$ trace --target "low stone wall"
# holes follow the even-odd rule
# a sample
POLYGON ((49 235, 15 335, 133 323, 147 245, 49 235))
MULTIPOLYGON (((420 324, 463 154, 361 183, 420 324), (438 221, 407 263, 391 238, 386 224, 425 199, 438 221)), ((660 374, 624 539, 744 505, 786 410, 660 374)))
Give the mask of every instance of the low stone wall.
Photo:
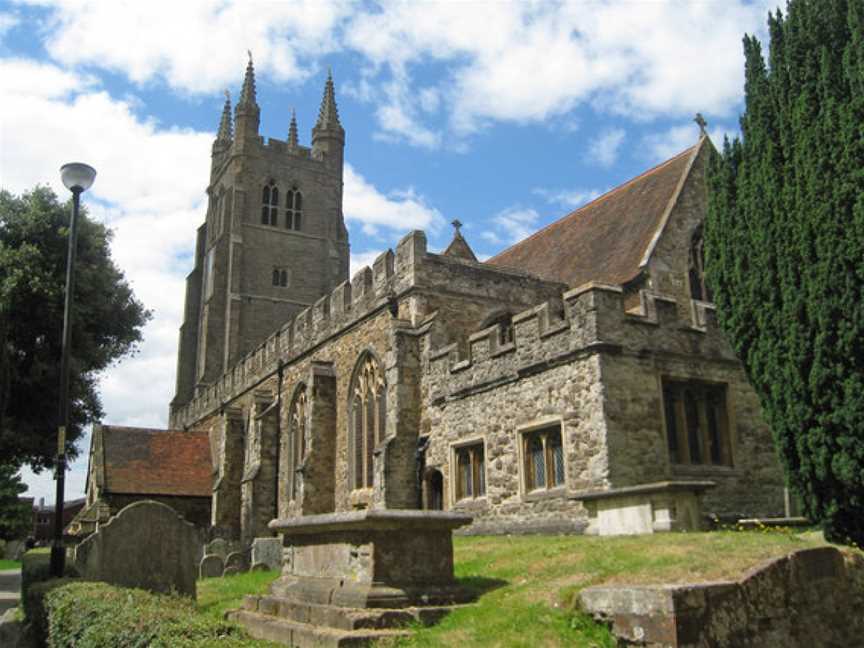
POLYGON ((704 646, 720 648, 752 648, 774 646, 789 648, 828 648, 838 646, 860 646, 864 632, 864 556, 856 552, 842 552, 832 546, 799 551, 768 562, 752 570, 738 581, 675 585, 600 587, 588 588, 581 593, 582 608, 597 619, 609 623, 622 646, 640 646, 654 648, 694 648, 704 646))

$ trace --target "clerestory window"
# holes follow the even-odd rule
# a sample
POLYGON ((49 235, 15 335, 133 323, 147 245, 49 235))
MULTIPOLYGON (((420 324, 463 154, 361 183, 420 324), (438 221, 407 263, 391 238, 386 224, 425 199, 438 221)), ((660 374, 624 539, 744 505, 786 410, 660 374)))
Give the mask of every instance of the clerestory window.
POLYGON ((370 354, 366 352, 361 358, 357 366, 350 391, 351 397, 349 406, 352 448, 352 485, 354 489, 371 488, 373 484, 374 466, 374 448, 384 439, 386 430, 386 385, 379 362, 370 354))
POLYGON ((302 196, 299 190, 294 188, 289 190, 286 196, 286 217, 285 224, 286 228, 298 231, 302 229, 302 196))
POLYGON ((677 464, 732 466, 732 460, 726 400, 726 386, 695 381, 683 381, 663 380, 663 398, 668 450, 672 463, 677 464))
POLYGON ((288 490, 290 500, 295 500, 299 493, 299 471, 305 458, 308 403, 307 389, 305 385, 301 385, 296 391, 289 413, 289 424, 287 449, 290 454, 289 459, 288 490))
POLYGON ((261 225, 278 226, 279 191, 272 179, 268 184, 263 187, 262 194, 261 225))
POLYGON ((523 461, 526 492, 541 490, 548 490, 565 485, 564 457, 560 423, 544 428, 523 433, 522 438, 523 461))
POLYGON ((485 495, 485 455, 483 441, 473 444, 454 448, 455 468, 455 486, 454 491, 457 500, 478 498, 485 495))

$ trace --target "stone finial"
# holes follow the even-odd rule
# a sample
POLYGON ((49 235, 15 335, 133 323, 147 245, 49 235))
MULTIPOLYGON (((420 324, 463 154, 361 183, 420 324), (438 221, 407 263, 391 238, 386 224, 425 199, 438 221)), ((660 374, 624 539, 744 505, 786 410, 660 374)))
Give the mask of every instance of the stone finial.
POLYGON ((247 50, 249 56, 249 60, 246 69, 244 81, 239 100, 237 105, 238 109, 242 107, 253 107, 257 108, 256 86, 254 68, 251 51, 247 50))
POLYGON ((443 253, 444 256, 452 257, 476 262, 477 258, 470 246, 461 233, 462 221, 455 219, 450 223, 454 228, 454 236, 452 241, 443 253))
POLYGON ((231 106, 230 93, 227 89, 224 91, 225 97, 225 102, 224 104, 217 136, 217 140, 222 141, 230 141, 233 137, 233 125, 231 117, 231 106))
POLYGON ((701 113, 697 112, 695 116, 693 121, 699 126, 700 130, 700 135, 706 135, 707 133, 706 128, 707 122, 704 118, 701 113))
POLYGON ((328 76, 326 82, 318 119, 315 128, 321 130, 343 130, 339 118, 338 111, 335 99, 335 93, 332 72, 328 67, 328 76))
POLYGON ((459 219, 454 219, 451 223, 451 224, 454 228, 455 232, 455 235, 460 235, 461 237, 461 228, 463 224, 462 223, 459 219))
POLYGON ((296 113, 294 109, 292 109, 292 114, 289 128, 288 139, 288 146, 295 149, 298 145, 298 130, 296 118, 296 113))

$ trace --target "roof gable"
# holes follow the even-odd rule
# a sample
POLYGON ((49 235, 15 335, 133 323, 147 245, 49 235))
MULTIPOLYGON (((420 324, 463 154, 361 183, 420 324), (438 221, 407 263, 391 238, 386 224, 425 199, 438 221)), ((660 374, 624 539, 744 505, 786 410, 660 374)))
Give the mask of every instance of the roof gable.
POLYGON ((615 284, 626 283, 635 278, 648 260, 696 158, 707 138, 701 138, 697 144, 565 216, 488 260, 488 264, 526 271, 545 279, 564 283, 573 287, 592 281, 615 284))
POLYGON ((212 491, 212 470, 209 439, 207 432, 150 429, 113 426, 101 426, 103 451, 101 459, 104 463, 105 490, 109 493, 209 497, 212 491))

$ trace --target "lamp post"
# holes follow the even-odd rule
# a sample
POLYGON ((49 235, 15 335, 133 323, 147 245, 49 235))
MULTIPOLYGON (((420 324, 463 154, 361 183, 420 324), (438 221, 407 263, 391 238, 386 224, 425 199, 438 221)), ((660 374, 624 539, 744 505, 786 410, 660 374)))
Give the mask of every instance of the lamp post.
POLYGON ((69 231, 61 361, 61 365, 58 440, 56 467, 56 486, 54 538, 51 551, 50 571, 53 577, 62 577, 65 566, 65 549, 63 545, 63 513, 66 460, 66 432, 69 426, 69 413, 70 409, 69 396, 71 331, 72 325, 72 308, 74 297, 75 262, 77 243, 77 225, 80 203, 80 195, 92 185, 96 175, 95 169, 85 163, 67 163, 60 168, 63 185, 73 193, 73 204, 69 231))

